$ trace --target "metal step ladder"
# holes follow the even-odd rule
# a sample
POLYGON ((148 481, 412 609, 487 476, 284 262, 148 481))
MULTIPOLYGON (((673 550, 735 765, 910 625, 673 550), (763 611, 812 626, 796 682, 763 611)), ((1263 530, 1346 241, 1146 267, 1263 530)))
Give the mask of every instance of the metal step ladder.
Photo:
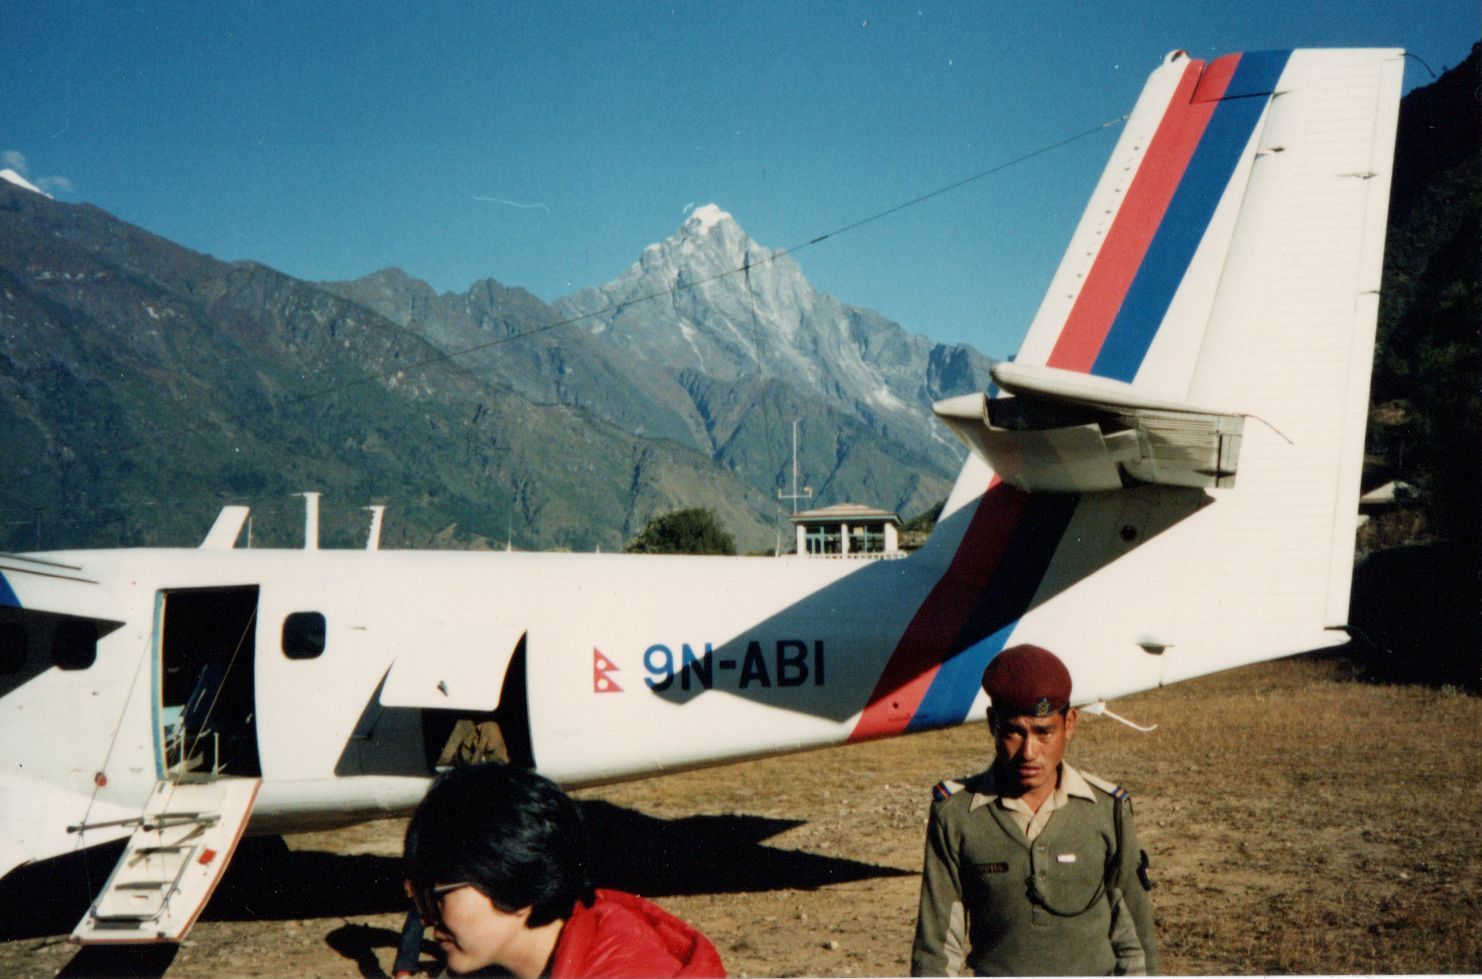
POLYGON ((158 782, 126 848, 96 900, 70 937, 77 944, 180 942, 196 920, 224 872, 246 826, 261 780, 257 778, 222 777, 199 780, 158 782))

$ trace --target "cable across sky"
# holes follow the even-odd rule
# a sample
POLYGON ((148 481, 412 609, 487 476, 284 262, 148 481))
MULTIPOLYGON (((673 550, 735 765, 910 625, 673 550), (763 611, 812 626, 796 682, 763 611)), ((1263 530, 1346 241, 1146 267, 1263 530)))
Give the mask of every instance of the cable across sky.
MULTIPOLYGON (((1126 112, 1148 72, 1174 47, 1208 59, 1230 51, 1319 46, 1403 46, 1436 72, 1463 59, 1478 32, 1474 2, 1439 0, 1420 9, 1381 0, 1318 2, 1052 4, 793 4, 772 0, 733 4, 559 2, 552 4, 304 4, 199 5, 169 0, 87 7, 22 0, 0 6, 1 161, 62 201, 91 203, 180 244, 228 260, 255 260, 307 281, 354 279, 394 265, 446 292, 488 277, 551 300, 612 279, 682 222, 686 203, 712 202, 731 213, 757 243, 775 249, 851 223, 1126 112)), ((803 270, 815 287, 941 342, 966 342, 997 358, 1013 352, 1040 299, 1115 136, 1108 134, 919 205, 807 255, 803 270)), ((1431 80, 1418 61, 1406 66, 1406 89, 1431 80)))

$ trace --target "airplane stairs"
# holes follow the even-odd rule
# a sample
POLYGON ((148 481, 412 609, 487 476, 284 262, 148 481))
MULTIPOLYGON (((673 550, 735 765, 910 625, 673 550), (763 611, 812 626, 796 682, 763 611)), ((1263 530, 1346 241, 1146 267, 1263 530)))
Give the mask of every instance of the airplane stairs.
POLYGON ((249 819, 261 780, 257 778, 210 777, 158 782, 117 865, 86 915, 73 932, 70 941, 79 944, 181 942, 198 917, 225 870, 249 819))

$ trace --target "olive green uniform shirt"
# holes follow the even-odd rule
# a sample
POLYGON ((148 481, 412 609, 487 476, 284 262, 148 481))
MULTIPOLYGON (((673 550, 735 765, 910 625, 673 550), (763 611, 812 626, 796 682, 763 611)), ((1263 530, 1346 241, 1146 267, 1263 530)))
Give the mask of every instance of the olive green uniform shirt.
POLYGON ((1150 974, 1157 969, 1156 941, 1146 885, 1145 858, 1138 846, 1126 792, 1063 764, 1056 789, 1035 814, 1023 802, 998 795, 992 769, 960 782, 943 782, 931 807, 926 843, 920 905, 912 958, 912 975, 957 975, 965 964, 976 975, 1059 975, 1150 974), (1121 806, 1120 839, 1115 809, 1121 806))

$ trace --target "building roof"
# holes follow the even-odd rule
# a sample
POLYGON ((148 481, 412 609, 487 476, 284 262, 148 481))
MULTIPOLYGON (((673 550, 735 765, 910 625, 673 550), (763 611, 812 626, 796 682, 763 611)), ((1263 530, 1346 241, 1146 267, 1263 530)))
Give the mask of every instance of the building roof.
POLYGON ((1415 487, 1403 481, 1395 480, 1386 483, 1362 495, 1359 500, 1360 506, 1373 505, 1388 505, 1411 500, 1416 496, 1415 487))
POLYGON ((792 515, 789 519, 795 523, 829 523, 886 522, 898 525, 902 523, 897 513, 854 503, 840 503, 829 507, 806 511, 792 515))

